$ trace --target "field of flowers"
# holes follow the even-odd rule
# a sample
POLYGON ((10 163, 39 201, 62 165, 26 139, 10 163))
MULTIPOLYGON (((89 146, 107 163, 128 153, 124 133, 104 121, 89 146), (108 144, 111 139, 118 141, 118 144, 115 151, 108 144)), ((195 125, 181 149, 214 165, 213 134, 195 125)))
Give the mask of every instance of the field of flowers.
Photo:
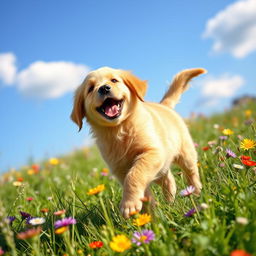
POLYGON ((225 113, 209 117, 200 116, 188 121, 188 125, 191 131, 199 156, 199 165, 203 188, 201 196, 197 198, 193 193, 193 187, 188 187, 179 167, 172 166, 172 170, 176 179, 178 191, 174 204, 168 204, 164 199, 158 185, 151 186, 158 202, 154 210, 150 209, 150 203, 145 200, 146 211, 140 214, 135 213, 127 221, 120 216, 118 207, 121 197, 121 188, 113 178, 95 148, 87 148, 63 157, 49 159, 41 163, 32 163, 20 170, 11 170, 0 177, 0 255, 103 255, 157 255, 161 256, 180 255, 220 255, 243 256, 256 255, 256 104, 252 103, 245 106, 233 108, 225 113))

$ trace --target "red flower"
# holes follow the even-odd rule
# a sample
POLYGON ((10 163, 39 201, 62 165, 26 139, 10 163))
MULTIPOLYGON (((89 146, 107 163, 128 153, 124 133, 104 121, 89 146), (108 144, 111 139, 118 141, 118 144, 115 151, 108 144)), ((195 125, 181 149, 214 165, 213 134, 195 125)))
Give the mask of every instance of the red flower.
POLYGON ((95 242, 91 242, 89 245, 89 247, 93 249, 100 248, 103 246, 103 242, 101 241, 93 241, 95 242))
POLYGON ((211 148, 207 146, 205 147, 203 147, 202 150, 205 151, 209 150, 211 148))
POLYGON ((40 166, 36 164, 34 164, 30 167, 33 169, 35 174, 37 174, 39 172, 40 168, 40 166))
POLYGON ((25 199, 28 201, 31 201, 35 199, 33 197, 29 197, 25 199))
POLYGON ((252 158, 249 156, 242 155, 241 158, 241 160, 250 160, 252 158))
POLYGON ((251 160, 242 160, 242 163, 247 166, 256 166, 256 162, 251 160))
POLYGON ((236 250, 235 250, 231 252, 230 256, 252 256, 252 255, 243 250, 238 250, 240 249, 236 250))
POLYGON ((17 181, 22 182, 24 181, 23 177, 19 177, 18 176, 17 181))

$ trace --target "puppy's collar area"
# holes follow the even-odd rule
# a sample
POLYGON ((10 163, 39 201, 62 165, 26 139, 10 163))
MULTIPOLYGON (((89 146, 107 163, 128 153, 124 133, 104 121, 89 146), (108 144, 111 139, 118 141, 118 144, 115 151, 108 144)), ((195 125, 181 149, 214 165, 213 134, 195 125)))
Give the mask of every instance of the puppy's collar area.
POLYGON ((119 100, 112 98, 107 98, 100 107, 97 107, 96 110, 103 116, 107 119, 112 120, 117 118, 121 115, 122 111, 123 105, 124 100, 119 100))

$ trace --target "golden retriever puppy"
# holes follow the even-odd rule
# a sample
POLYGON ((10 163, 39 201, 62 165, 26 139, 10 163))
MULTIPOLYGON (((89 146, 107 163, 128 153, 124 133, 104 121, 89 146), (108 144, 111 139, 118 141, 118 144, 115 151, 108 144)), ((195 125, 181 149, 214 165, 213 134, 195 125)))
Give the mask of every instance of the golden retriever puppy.
POLYGON ((143 197, 152 198, 149 187, 152 181, 162 186, 163 192, 167 200, 173 201, 176 193, 176 185, 173 175, 169 170, 171 163, 176 163, 184 170, 188 183, 195 187, 195 193, 199 194, 202 187, 197 166, 197 154, 189 132, 183 120, 173 109, 178 102, 182 93, 187 89, 189 80, 195 76, 207 72, 201 68, 185 70, 176 75, 170 87, 159 104, 144 101, 144 97, 148 84, 127 71, 104 67, 89 73, 80 87, 76 90, 71 118, 81 129, 84 117, 90 125, 97 144, 104 159, 110 168, 112 172, 123 186, 123 197, 120 206, 123 217, 128 218, 131 213, 142 209, 143 197))

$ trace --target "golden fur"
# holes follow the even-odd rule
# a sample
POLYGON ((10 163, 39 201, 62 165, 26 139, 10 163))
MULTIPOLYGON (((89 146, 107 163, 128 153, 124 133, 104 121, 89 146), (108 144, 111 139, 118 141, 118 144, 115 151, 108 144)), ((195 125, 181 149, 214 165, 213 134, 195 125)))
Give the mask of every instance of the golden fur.
POLYGON ((125 218, 129 217, 131 213, 142 209, 142 197, 152 198, 149 188, 151 182, 153 181, 162 186, 163 192, 167 200, 173 201, 176 193, 176 185, 173 176, 169 170, 171 163, 176 163, 184 170, 188 183, 195 187, 195 192, 199 194, 202 186, 200 181, 197 163, 197 156, 192 139, 186 126, 183 120, 173 109, 177 103, 182 93, 187 89, 189 80, 195 76, 207 72, 203 69, 195 69, 185 70, 176 75, 169 89, 164 96, 160 104, 154 103, 144 102, 143 98, 146 92, 147 87, 147 83, 141 80, 129 72, 105 67, 104 67, 89 73, 85 80, 75 93, 74 105, 71 117, 81 130, 84 116, 90 125, 97 144, 105 161, 109 166, 112 172, 123 186, 123 197, 120 206, 122 214, 125 218), (103 108, 105 112, 109 111, 108 115, 120 114, 119 116, 110 120, 96 109, 101 107, 107 98, 112 98, 122 103, 122 108, 111 105, 107 110, 103 108), (104 85, 110 86, 110 91, 104 95, 99 94, 100 88, 104 85))

